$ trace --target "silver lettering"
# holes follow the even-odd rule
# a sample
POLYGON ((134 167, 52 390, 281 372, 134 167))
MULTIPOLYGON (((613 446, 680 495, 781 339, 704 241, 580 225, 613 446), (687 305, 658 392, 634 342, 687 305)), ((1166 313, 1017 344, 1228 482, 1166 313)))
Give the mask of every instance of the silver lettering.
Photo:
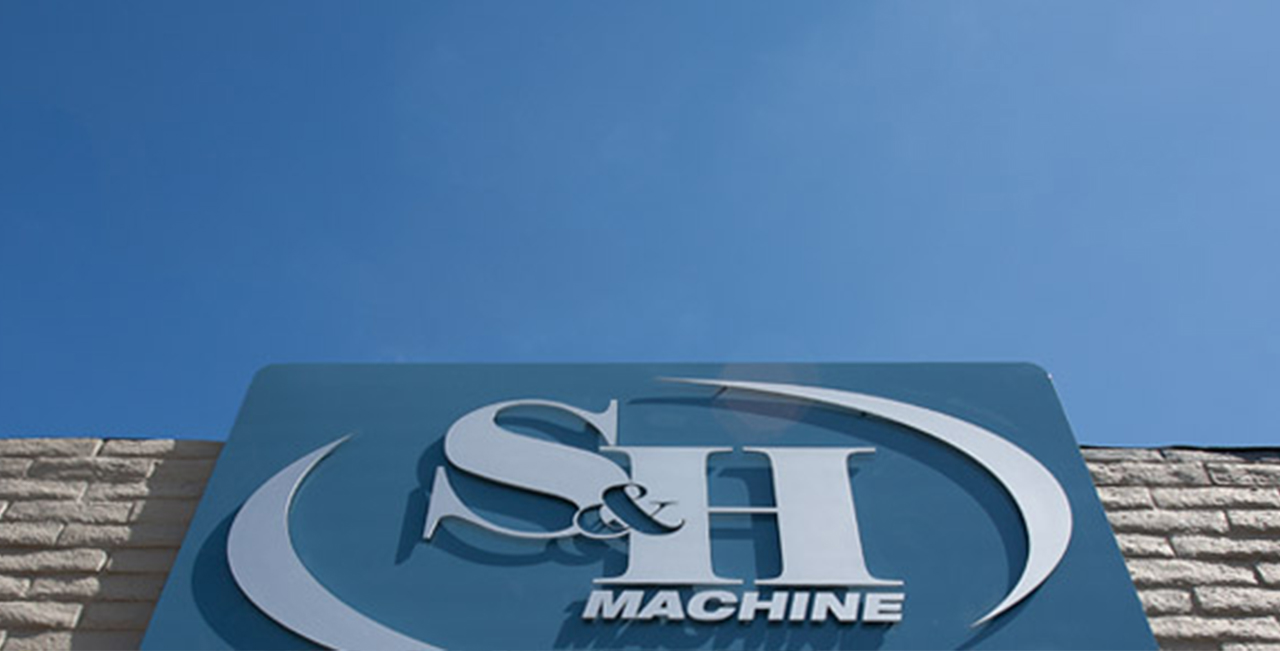
POLYGON ((828 615, 834 615, 840 623, 851 623, 857 621, 857 613, 860 594, 856 592, 847 592, 843 600, 833 593, 824 593, 815 594, 811 621, 818 622, 826 621, 828 615))
POLYGON ((640 612, 637 618, 641 620, 648 620, 660 617, 672 621, 679 621, 685 619, 679 592, 674 590, 663 590, 656 593, 640 612))
POLYGON ((643 592, 639 590, 627 590, 619 592, 616 597, 614 591, 602 590, 595 590, 590 593, 582 614, 582 620, 593 620, 599 618, 606 620, 616 619, 620 616, 624 619, 631 619, 635 617, 639 609, 643 596, 643 592))
POLYGON ((789 620, 793 622, 803 622, 806 618, 806 611, 811 596, 809 592, 793 592, 789 620))
POLYGON ((561 403, 542 400, 518 400, 492 404, 470 412, 452 425, 445 438, 445 455, 450 464, 458 469, 497 483, 567 501, 577 508, 574 519, 555 531, 529 531, 513 529, 495 524, 475 513, 457 496, 443 468, 436 468, 423 538, 430 541, 443 518, 457 518, 491 531, 518 538, 551 539, 583 533, 577 522, 582 512, 603 507, 603 492, 614 486, 625 485, 630 481, 621 467, 601 455, 582 449, 518 434, 500 427, 495 421, 502 411, 516 407, 545 407, 570 413, 588 424, 611 446, 617 439, 617 402, 612 400, 604 412, 594 413, 561 403))
POLYGON ((786 611, 788 596, 788 592, 784 591, 774 592, 769 600, 762 600, 757 592, 752 591, 743 593, 738 619, 742 621, 750 621, 754 619, 757 611, 767 611, 769 621, 774 622, 783 621, 786 611))
POLYGON ((714 515, 743 514, 771 514, 777 518, 782 564, 781 575, 756 581, 759 586, 899 586, 903 581, 875 578, 866 566, 848 470, 848 460, 852 455, 873 452, 873 448, 746 448, 750 452, 763 454, 770 460, 776 502, 774 506, 717 507, 708 505, 707 460, 713 454, 731 451, 727 448, 611 447, 604 451, 624 453, 630 458, 633 482, 651 488, 653 501, 664 504, 663 516, 680 521, 677 530, 652 535, 633 530, 629 532, 629 562, 623 575, 597 579, 596 583, 620 585, 735 585, 743 582, 714 574, 710 540, 710 518, 714 515))
POLYGON ((776 506, 772 511, 777 517, 782 559, 782 572, 779 576, 757 581, 761 586, 878 586, 901 585, 902 581, 878 579, 866 567, 851 486, 849 482, 848 460, 851 455, 872 453, 874 448, 825 448, 791 447, 787 448, 745 448, 749 451, 764 454, 770 459, 773 475, 776 506))
POLYGON ((717 622, 726 620, 732 617, 735 611, 734 605, 738 602, 737 596, 731 592, 714 590, 695 593, 688 603, 688 614, 691 619, 702 622, 717 622), (708 603, 717 602, 723 605, 713 609, 708 609, 708 603))
POLYGON ((888 623, 901 621, 903 603, 905 595, 901 593, 870 593, 866 595, 863 613, 863 622, 888 623))
POLYGON ((600 584, 643 585, 736 585, 743 581, 718 577, 712 568, 707 482, 707 459, 712 453, 729 452, 729 448, 689 447, 610 447, 606 451, 624 453, 630 458, 633 482, 651 489, 651 499, 665 505, 663 515, 681 525, 676 530, 655 535, 633 530, 629 532, 629 558, 626 570, 622 575, 595 579, 600 584))

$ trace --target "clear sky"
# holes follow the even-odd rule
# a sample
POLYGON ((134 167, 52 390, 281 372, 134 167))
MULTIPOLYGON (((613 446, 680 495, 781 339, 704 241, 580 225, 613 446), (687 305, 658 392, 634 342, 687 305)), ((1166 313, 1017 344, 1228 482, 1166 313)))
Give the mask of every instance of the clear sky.
POLYGON ((685 2, 559 2, 555 3, 0 2, 0 435, 225 436, 254 370, 267 363, 306 361, 1035 361, 1051 371, 1079 439, 1098 444, 1280 445, 1276 408, 1280 386, 1280 2, 685 2))

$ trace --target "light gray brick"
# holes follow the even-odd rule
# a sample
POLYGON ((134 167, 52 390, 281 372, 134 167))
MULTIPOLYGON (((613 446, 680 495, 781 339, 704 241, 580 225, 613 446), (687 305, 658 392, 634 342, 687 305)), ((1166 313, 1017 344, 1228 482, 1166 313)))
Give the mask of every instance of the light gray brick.
POLYGON ((1163 651, 1219 651, 1220 647, 1220 641, 1213 639, 1173 639, 1156 636, 1157 648, 1163 651))
POLYGON ((1135 583, 1140 586, 1166 586, 1170 587, 1214 585, 1221 584, 1249 585, 1258 583, 1251 568, 1224 563, 1175 559, 1127 559, 1126 564, 1135 583))
POLYGON ((0 498, 15 500, 40 499, 51 499, 74 500, 79 498, 84 491, 86 483, 82 481, 62 481, 40 480, 17 478, 5 478, 0 480, 0 498))
POLYGON ((65 526, 56 542, 62 546, 73 547, 114 547, 123 546, 129 541, 132 530, 131 525, 70 524, 65 526))
POLYGON ((40 522, 5 522, 0 528, 0 546, 35 547, 48 547, 53 545, 64 525, 60 523, 40 522))
POLYGON ((1280 559, 1280 539, 1236 539, 1221 537, 1197 536, 1174 536, 1171 541, 1175 551, 1180 557, 1197 558, 1245 559, 1280 559))
POLYGON ((1097 490, 1100 500, 1105 508, 1109 510, 1142 509, 1148 509, 1153 507, 1153 502, 1150 490, 1146 487, 1114 487, 1099 487, 1097 490))
POLYGON ((1158 507, 1170 509, 1219 508, 1280 508, 1280 489, 1267 488, 1206 487, 1208 488, 1160 488, 1152 489, 1152 495, 1158 507))
POLYGON ((1272 615, 1280 612, 1280 590, 1263 588, 1210 586, 1194 589, 1196 601, 1205 612, 1213 614, 1246 615, 1272 615))
POLYGON ((0 603, 0 626, 16 629, 62 629, 75 627, 83 606, 78 604, 51 602, 38 602, 6 601, 0 603))
POLYGON ((1164 458, 1173 462, 1229 462, 1233 463, 1248 462, 1247 458, 1234 452, 1227 450, 1183 449, 1163 449, 1161 451, 1164 458))
POLYGON ((1280 651, 1280 644, 1276 643, 1227 643, 1222 646, 1222 651, 1280 651))
POLYGON ((68 524, 56 541, 59 546, 113 547, 176 547, 180 545, 185 534, 186 527, 181 524, 169 524, 163 523, 149 524, 144 523, 129 525, 98 525, 68 524))
POLYGON ((1258 563, 1257 568, 1258 572, 1264 582, 1270 585, 1280 585, 1280 563, 1258 563))
POLYGON ((1082 448, 1081 453, 1084 459, 1091 464, 1095 462, 1101 463, 1114 462, 1163 462, 1164 459, 1159 450, 1142 448, 1082 448))
POLYGON ((107 563, 107 554, 104 550, 92 549, 41 550, 36 551, 4 549, 0 551, 0 571, 18 573, 59 572, 97 572, 107 563))
POLYGON ((128 522, 133 507, 132 503, 112 502, 28 501, 13 503, 5 515, 6 520, 36 522, 123 523, 128 522))
POLYGON ((216 441, 164 439, 111 439, 106 441, 99 452, 99 456, 135 456, 177 458, 216 458, 224 444, 216 441))
POLYGON ((0 477, 21 477, 25 476, 28 469, 32 464, 33 460, 29 458, 0 458, 0 477))
POLYGON ((1118 534, 1116 537, 1120 550, 1125 557, 1174 557, 1174 552, 1168 540, 1164 537, 1138 534, 1118 534))
POLYGON ((6 500, 0 500, 0 517, 2 517, 7 510, 10 505, 10 502, 6 500))
POLYGON ((83 574, 58 574, 50 577, 36 577, 27 595, 32 599, 51 600, 65 600, 69 599, 83 601, 89 600, 99 592, 100 582, 96 576, 83 576, 83 574))
POLYGON ((154 607, 154 603, 144 602, 124 602, 97 601, 86 604, 80 620, 80 627, 89 630, 145 630, 154 607))
POLYGON ((1128 532, 1162 534, 1171 533, 1211 532, 1223 533, 1229 529, 1225 513, 1218 511, 1180 511, 1144 510, 1142 511, 1121 511, 1107 513, 1107 518, 1116 532, 1128 532))
POLYGON ((12 633, 2 649, 10 651, 121 651, 139 648, 142 636, 141 631, 56 631, 40 633, 12 633))
POLYGON ((0 456, 9 457, 80 457, 93 455, 102 444, 101 439, 91 438, 36 438, 24 439, 0 439, 0 456))
POLYGON ((167 574, 176 556, 176 550, 154 548, 156 549, 120 549, 113 552, 106 568, 112 573, 158 573, 167 574))
POLYGON ((1212 480, 1216 484, 1234 486, 1280 486, 1280 465, 1208 463, 1207 467, 1212 480))
POLYGON ((1182 590, 1145 590, 1139 592, 1139 596, 1147 615, 1185 614, 1192 611, 1192 599, 1190 593, 1182 590))
POLYGON ((73 575, 56 575, 45 577, 36 577, 30 588, 28 596, 33 599, 72 599, 84 601, 92 598, 98 594, 100 585, 97 576, 73 575))
POLYGON ((195 500, 176 500, 150 499, 136 504, 130 516, 131 521, 143 523, 160 523, 183 524, 189 522, 198 504, 195 500))
POLYGON ((104 483, 94 482, 89 485, 84 496, 86 500, 107 501, 146 499, 151 495, 150 481, 137 481, 125 483, 104 483))
POLYGON ((1135 486, 1181 486, 1208 485, 1210 482, 1204 466, 1198 463, 1140 463, 1119 462, 1091 464, 1089 468, 1097 485, 1102 486, 1126 485, 1135 486))
POLYGON ((1280 624, 1274 618, 1268 617, 1236 618, 1210 618, 1187 616, 1162 616, 1150 618, 1151 628, 1156 637, 1163 643, 1165 639, 1177 640, 1184 639, 1206 639, 1259 640, 1263 641, 1280 640, 1280 624))
POLYGON ((1260 534, 1273 534, 1280 533, 1280 509, 1270 511, 1228 511, 1228 518, 1233 528, 1244 532, 1260 534))
POLYGON ((37 577, 28 592, 28 598, 67 599, 93 599, 97 601, 143 601, 152 603, 158 598, 165 580, 165 574, 106 574, 89 576, 75 575, 37 577))
POLYGON ((37 459, 28 470, 28 476, 34 478, 60 479, 73 480, 78 479, 89 480, 93 479, 111 481, 131 481, 143 479, 150 475, 154 463, 151 459, 136 458, 82 457, 62 459, 37 459))
POLYGON ((127 500, 150 498, 168 499, 185 498, 197 499, 202 496, 207 481, 203 478, 182 479, 178 478, 157 478, 153 476, 147 480, 126 483, 100 482, 91 483, 85 492, 84 499, 104 501, 127 500))
POLYGON ((0 575, 0 599, 10 600, 24 597, 31 583, 31 579, 24 577, 17 577, 0 575))

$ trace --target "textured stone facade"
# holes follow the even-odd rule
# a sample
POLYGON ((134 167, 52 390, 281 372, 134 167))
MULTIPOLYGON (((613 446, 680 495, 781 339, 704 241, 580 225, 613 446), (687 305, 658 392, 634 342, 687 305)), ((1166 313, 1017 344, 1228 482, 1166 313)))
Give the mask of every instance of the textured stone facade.
POLYGON ((1083 451, 1156 637, 1163 648, 1182 648, 1280 651, 1280 491, 1280 450, 1121 449, 1087 448, 1083 451))
MULTIPOLYGON (((0 439, 0 650, 136 648, 222 443, 205 441, 68 439, 0 439)), ((1229 450, 1085 448, 1084 454, 1161 647, 1280 651, 1280 450, 1229 450)))
POLYGON ((6 650, 33 649, 112 649, 137 648, 188 523, 206 483, 222 443, 200 441, 74 439, 0 439, 0 648, 6 650))

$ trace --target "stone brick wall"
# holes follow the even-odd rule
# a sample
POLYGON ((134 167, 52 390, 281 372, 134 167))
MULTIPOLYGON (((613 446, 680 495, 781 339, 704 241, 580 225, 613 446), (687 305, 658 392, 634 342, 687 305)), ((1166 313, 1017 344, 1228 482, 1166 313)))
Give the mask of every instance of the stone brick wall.
POLYGON ((1280 651, 1280 493, 1280 450, 1118 449, 1084 449, 1084 453, 1155 634, 1162 648, 1181 648, 1280 651))
MULTIPOLYGON (((174 557, 222 443, 201 441, 97 439, 0 439, 0 651, 31 649, 136 649, 174 557)), ((1161 647, 1180 648, 1280 651, 1280 450, 1226 450, 1085 448, 1084 453, 1161 647)))
POLYGON ((202 441, 74 439, 2 439, 0 447, 0 649, 118 649, 137 648, 190 519, 222 443, 202 441))

